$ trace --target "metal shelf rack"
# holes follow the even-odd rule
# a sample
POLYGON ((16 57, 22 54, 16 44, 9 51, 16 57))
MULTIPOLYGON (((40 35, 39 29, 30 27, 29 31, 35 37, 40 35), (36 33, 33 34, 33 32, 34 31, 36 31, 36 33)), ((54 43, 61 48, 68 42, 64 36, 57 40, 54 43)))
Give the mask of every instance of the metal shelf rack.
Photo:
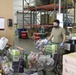
MULTIPOLYGON (((54 18, 56 18, 56 13, 57 13, 59 8, 59 4, 56 3, 56 0, 51 1, 54 3, 52 4, 45 5, 41 6, 38 6, 30 7, 28 2, 26 1, 28 0, 22 0, 23 2, 23 7, 22 16, 23 18, 22 25, 24 29, 26 26, 35 27, 33 26, 38 27, 43 26, 47 27, 47 25, 48 25, 49 28, 51 25, 47 24, 41 24, 40 23, 41 20, 38 18, 38 15, 44 14, 48 14, 53 15, 54 13, 54 18), (28 6, 29 7, 25 8, 24 4, 25 6, 25 2, 26 2, 28 6), (28 24, 28 22, 27 18, 30 18, 30 22, 28 24), (27 17, 26 16, 29 12, 30 17, 27 17), (26 21, 26 25, 25 23, 26 21), (33 16, 33 17, 32 18, 32 16, 33 16), (39 23, 38 24, 38 22, 39 22, 39 23)), ((69 20, 69 15, 68 14, 70 13, 71 9, 74 9, 75 11, 74 3, 72 3, 68 4, 68 0, 64 1, 66 0, 60 0, 62 1, 61 4, 62 2, 61 11, 64 15, 64 19, 66 22, 66 26, 68 26, 68 22, 70 22, 70 24, 73 24, 75 23, 72 23, 70 19, 69 20), (68 10, 69 8, 69 12, 68 10), (65 20, 65 18, 66 18, 66 19, 65 20)), ((74 16, 75 15, 71 16, 75 19, 74 16)), ((45 16, 44 19, 45 21, 45 16)), ((19 14, 19 11, 18 12, 19 14)), ((75 14, 75 13, 74 12, 74 14, 75 14)), ((64 24, 65 24, 65 23, 64 22, 64 24)))

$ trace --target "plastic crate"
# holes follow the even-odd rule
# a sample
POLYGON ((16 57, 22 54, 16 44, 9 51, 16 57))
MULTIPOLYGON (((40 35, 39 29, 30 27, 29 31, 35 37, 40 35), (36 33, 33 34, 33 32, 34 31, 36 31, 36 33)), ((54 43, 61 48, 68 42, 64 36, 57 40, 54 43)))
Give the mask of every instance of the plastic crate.
POLYGON ((24 65, 22 64, 21 63, 19 67, 19 63, 21 62, 17 61, 19 62, 12 62, 12 66, 14 70, 15 73, 19 72, 17 73, 23 73, 24 71, 24 65), (18 72, 18 70, 19 70, 19 71, 18 72))
POLYGON ((25 39, 26 37, 27 39, 27 35, 25 34, 21 34, 21 37, 25 39))
POLYGON ((34 37, 35 42, 36 41, 40 39, 40 37, 34 37))
POLYGON ((19 29, 17 30, 18 32, 18 37, 21 38, 22 38, 21 33, 23 31, 28 31, 25 29, 19 29))
POLYGON ((40 37, 40 33, 34 33, 34 37, 40 37))

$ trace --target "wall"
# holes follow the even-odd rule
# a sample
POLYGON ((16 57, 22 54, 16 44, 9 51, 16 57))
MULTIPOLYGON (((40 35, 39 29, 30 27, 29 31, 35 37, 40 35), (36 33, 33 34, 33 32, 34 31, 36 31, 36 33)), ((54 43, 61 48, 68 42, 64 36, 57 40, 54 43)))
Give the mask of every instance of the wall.
POLYGON ((8 27, 7 22, 8 19, 13 19, 13 0, 0 0, 0 17, 4 17, 4 25, 5 29, 4 30, 0 30, 0 38, 4 36, 5 37, 9 39, 9 42, 8 43, 12 45, 13 45, 14 37, 14 33, 13 32, 14 30, 12 25, 12 27, 8 27))

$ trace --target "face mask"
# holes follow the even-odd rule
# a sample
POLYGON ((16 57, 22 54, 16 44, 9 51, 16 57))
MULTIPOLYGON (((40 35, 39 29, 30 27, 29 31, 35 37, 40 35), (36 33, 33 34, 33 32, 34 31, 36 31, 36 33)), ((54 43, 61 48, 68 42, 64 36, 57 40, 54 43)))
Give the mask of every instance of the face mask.
POLYGON ((53 26, 53 28, 58 28, 60 26, 56 25, 58 26, 53 26))

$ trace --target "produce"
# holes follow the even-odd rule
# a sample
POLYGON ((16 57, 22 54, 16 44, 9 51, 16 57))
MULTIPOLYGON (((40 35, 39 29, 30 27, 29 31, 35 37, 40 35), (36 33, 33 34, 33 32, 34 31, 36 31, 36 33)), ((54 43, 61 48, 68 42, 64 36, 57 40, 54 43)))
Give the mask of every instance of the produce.
POLYGON ((16 49, 12 49, 11 54, 14 56, 20 56, 20 50, 16 49))
POLYGON ((52 52, 51 45, 46 45, 45 47, 45 51, 50 52, 52 52))
POLYGON ((53 55, 55 52, 57 52, 58 46, 57 44, 52 44, 51 47, 53 55))
MULTIPOLYGON (((51 44, 45 46, 45 51, 48 52, 52 53, 53 54, 57 51, 58 47, 58 45, 56 44, 52 44, 50 45, 51 44)), ((44 50, 43 49, 43 51, 44 51, 44 50)))
POLYGON ((76 33, 71 33, 70 35, 74 37, 76 37, 76 33))

